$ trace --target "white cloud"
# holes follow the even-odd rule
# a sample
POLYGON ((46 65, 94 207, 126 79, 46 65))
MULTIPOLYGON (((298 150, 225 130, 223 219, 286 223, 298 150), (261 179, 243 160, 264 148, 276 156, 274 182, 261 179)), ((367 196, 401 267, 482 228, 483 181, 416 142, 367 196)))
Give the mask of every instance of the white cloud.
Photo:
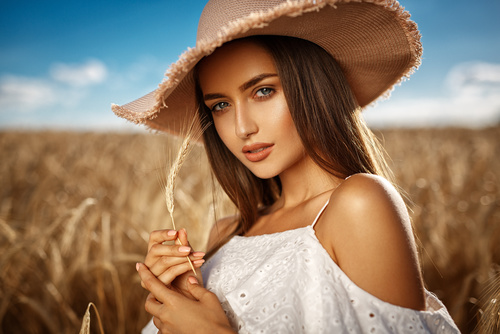
POLYGON ((95 84, 102 83, 107 77, 108 72, 106 66, 101 61, 95 60, 90 60, 83 64, 71 64, 57 63, 52 65, 50 71, 51 77, 57 81, 78 87, 87 86, 95 84))
POLYGON ((382 102, 377 106, 365 112, 365 118, 369 124, 376 127, 393 126, 456 126, 477 127, 500 123, 500 64, 475 62, 458 64, 451 69, 443 83, 445 90, 448 92, 446 96, 433 98, 394 99, 382 102))
POLYGON ((42 79, 30 78, 15 76, 5 76, 0 79, 0 111, 5 111, 16 110, 22 112, 30 111, 42 107, 49 106, 55 103, 57 99, 55 88, 50 82, 42 79))
POLYGON ((474 63, 463 63, 456 66, 450 71, 446 79, 445 83, 450 91, 454 94, 460 96, 475 97, 479 97, 487 95, 500 95, 500 64, 485 63, 481 62, 474 63))
POLYGON ((104 82, 108 75, 108 71, 105 65, 101 61, 95 60, 90 60, 80 65, 57 63, 53 64, 50 69, 50 76, 43 78, 27 77, 12 75, 5 75, 0 78, 0 112, 5 115, 7 113, 32 112, 48 110, 48 108, 59 109, 69 109, 80 107, 82 102, 88 95, 92 93, 92 85, 104 82))
POLYGON ((155 88, 162 76, 165 65, 160 63, 157 59, 144 56, 130 66, 120 71, 108 69, 101 61, 95 60, 83 62, 78 65, 57 63, 52 65, 48 68, 47 75, 38 77, 27 77, 19 75, 0 75, 0 129, 9 127, 34 128, 40 127, 61 128, 83 128, 87 129, 124 128, 127 123, 113 114, 110 108, 111 102, 127 102, 155 88))
POLYGON ((474 62, 470 63, 463 63, 456 66, 449 72, 447 79, 447 84, 455 88, 459 88, 466 86, 488 84, 500 84, 500 64, 496 64, 480 62, 474 62))

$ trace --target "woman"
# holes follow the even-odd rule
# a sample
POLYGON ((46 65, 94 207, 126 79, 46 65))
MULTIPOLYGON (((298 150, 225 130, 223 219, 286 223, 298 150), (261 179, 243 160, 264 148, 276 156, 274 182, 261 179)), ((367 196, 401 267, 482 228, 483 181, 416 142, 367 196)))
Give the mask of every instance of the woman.
MULTIPOLYGON (((396 2, 297 1, 259 4, 269 9, 256 13, 257 4, 238 5, 212 1, 207 4, 199 26, 197 49, 170 68, 169 80, 156 91, 157 100, 147 117, 156 116, 148 125, 156 128, 173 124, 172 106, 194 100, 187 92, 195 92, 201 126, 209 126, 204 134, 204 142, 212 169, 223 188, 239 210, 239 216, 224 219, 216 224, 209 241, 210 258, 203 264, 203 253, 191 251, 190 247, 162 244, 179 237, 184 245, 188 244, 186 231, 157 231, 152 233, 145 263, 137 266, 143 284, 150 292, 145 308, 155 317, 145 331, 178 332, 307 333, 354 332, 458 332, 443 305, 423 287, 411 225, 403 200, 387 179, 390 175, 375 139, 361 120, 361 108, 374 100, 418 65, 421 51, 416 28, 396 2), (196 268, 203 266, 199 280, 192 276, 186 257, 189 253, 196 268), (210 41, 207 30, 217 36, 210 41), (226 27, 217 31, 212 24, 226 27)), ((137 121, 128 110, 130 106, 115 107, 115 112, 137 121)))

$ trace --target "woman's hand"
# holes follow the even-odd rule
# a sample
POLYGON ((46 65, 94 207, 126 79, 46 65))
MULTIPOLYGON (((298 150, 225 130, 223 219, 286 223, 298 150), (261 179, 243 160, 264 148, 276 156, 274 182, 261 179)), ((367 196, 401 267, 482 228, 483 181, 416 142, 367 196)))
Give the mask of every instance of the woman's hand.
MULTIPOLYGON (((151 233, 148 245, 148 251, 145 261, 145 265, 149 268, 150 272, 154 275, 165 285, 183 294, 188 297, 193 298, 188 291, 187 279, 194 274, 186 257, 189 256, 200 280, 202 279, 201 273, 199 269, 204 262, 203 257, 206 254, 202 252, 193 252, 187 240, 187 232, 183 229, 178 231, 172 230, 159 230, 151 233), (178 237, 182 244, 181 246, 176 241, 178 237), (173 244, 163 244, 166 242, 173 242, 173 244)), ((144 282, 140 282, 142 286, 147 289, 144 282)))
POLYGON ((198 282, 194 276, 189 277, 187 286, 190 295, 194 297, 194 300, 187 298, 181 294, 167 287, 143 264, 138 263, 136 267, 138 271, 145 288, 151 292, 148 296, 145 305, 145 310, 153 316, 153 322, 162 334, 171 333, 234 333, 216 295, 203 288, 198 282))

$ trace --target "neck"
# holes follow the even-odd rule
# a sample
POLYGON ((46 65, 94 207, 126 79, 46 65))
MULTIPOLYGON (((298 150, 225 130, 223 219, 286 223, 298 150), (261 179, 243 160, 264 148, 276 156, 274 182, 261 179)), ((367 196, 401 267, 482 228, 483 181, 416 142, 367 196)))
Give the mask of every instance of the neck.
POLYGON ((282 186, 282 193, 276 204, 283 208, 296 206, 319 195, 334 189, 339 185, 342 180, 328 173, 321 168, 308 156, 307 157, 285 171, 279 175, 282 186))

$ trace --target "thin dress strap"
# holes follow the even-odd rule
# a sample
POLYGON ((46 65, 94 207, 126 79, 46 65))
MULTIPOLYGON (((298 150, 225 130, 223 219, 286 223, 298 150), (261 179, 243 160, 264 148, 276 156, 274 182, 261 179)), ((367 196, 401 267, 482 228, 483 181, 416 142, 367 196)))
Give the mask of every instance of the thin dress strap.
POLYGON ((314 221, 311 225, 311 227, 315 228, 314 227, 315 225, 319 219, 319 218, 323 212, 326 208, 329 203, 329 200, 328 200, 321 209, 317 215, 314 221))
MULTIPOLYGON (((314 227, 315 225, 319 219, 319 218, 323 212, 326 208, 329 203, 329 199, 321 209, 317 215, 315 219, 311 225, 311 227, 315 228, 314 227)), ((354 174, 347 176, 337 187, 334 191, 345 181, 355 174, 354 174)))

